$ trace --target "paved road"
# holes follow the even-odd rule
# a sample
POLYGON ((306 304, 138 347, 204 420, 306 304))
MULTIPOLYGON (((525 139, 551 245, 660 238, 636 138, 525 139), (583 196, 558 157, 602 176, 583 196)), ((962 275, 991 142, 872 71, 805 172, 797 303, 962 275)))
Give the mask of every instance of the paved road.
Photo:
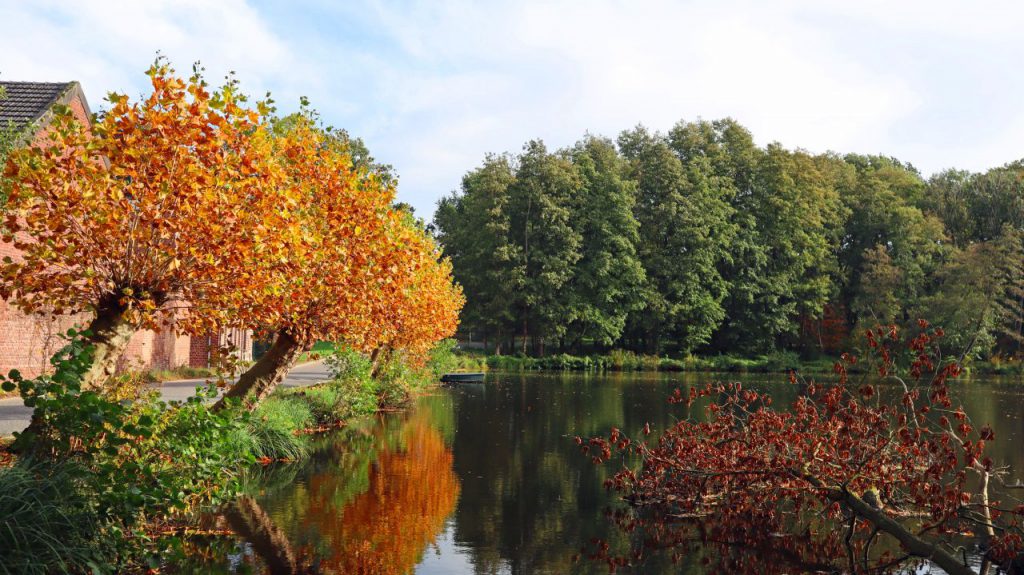
MULTIPOLYGON (((20 398, 0 399, 0 436, 8 436, 27 427, 31 414, 31 409, 24 406, 20 398)), ((295 366, 281 385, 285 387, 302 387, 328 380, 330 376, 327 368, 322 360, 295 366)), ((158 385, 163 399, 169 401, 182 401, 194 395, 196 386, 204 383, 203 379, 194 379, 164 382, 158 385)))

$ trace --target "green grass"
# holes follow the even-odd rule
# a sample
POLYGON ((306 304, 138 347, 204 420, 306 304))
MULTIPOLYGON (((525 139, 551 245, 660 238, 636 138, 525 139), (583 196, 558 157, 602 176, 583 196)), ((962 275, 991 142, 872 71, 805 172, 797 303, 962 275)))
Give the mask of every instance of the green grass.
POLYGON ((151 383, 187 379, 204 379, 216 377, 217 373, 215 369, 206 367, 198 367, 180 366, 176 368, 167 370, 152 370, 145 372, 144 376, 146 381, 151 383))
POLYGON ((672 358, 637 354, 630 351, 614 350, 605 355, 579 356, 560 354, 540 358, 517 356, 487 356, 486 363, 491 369, 509 371, 545 370, 550 371, 624 371, 709 372, 736 372, 785 373, 794 368, 810 373, 826 373, 832 371, 835 359, 823 358, 811 361, 802 361, 796 353, 782 352, 752 357, 743 357, 732 355, 722 355, 702 357, 690 356, 683 358, 672 358))
POLYGON ((263 401, 253 413, 249 425, 249 431, 253 439, 251 446, 254 457, 261 458, 295 460, 305 455, 308 447, 306 439, 297 433, 312 426, 317 422, 308 403, 294 396, 273 395, 263 401))
POLYGON ((345 397, 341 389, 333 385, 322 385, 300 390, 293 395, 302 397, 315 423, 323 425, 342 418, 347 409, 345 405, 345 397))
POLYGON ((104 564, 104 555, 109 552, 104 528, 106 523, 97 515, 90 499, 79 486, 74 468, 69 465, 24 464, 0 469, 0 551, 3 557, 0 563, 0 574, 38 574, 85 571, 84 567, 104 564))
POLYGON ((298 364, 319 360, 332 353, 338 348, 336 343, 324 341, 318 341, 309 351, 302 353, 297 361, 298 364))

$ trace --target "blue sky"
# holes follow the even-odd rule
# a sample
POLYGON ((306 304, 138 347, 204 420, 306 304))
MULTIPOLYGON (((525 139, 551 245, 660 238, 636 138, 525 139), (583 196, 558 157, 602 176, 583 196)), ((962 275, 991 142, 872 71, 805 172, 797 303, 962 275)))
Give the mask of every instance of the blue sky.
POLYGON ((233 69, 251 95, 271 91, 282 112, 294 109, 300 96, 308 96, 327 122, 364 138, 377 158, 395 166, 401 178, 398 196, 429 218, 437 199, 458 187, 461 176, 490 152, 517 151, 527 139, 541 138, 552 148, 570 145, 586 132, 612 136, 639 123, 663 131, 682 119, 733 117, 752 130, 759 144, 777 141, 793 149, 890 154, 915 164, 926 175, 948 167, 981 170, 1024 157, 1024 76, 1019 69, 1024 57, 1024 3, 866 0, 835 2, 821 0, 735 1, 497 1, 363 2, 222 0, 77 2, 0 0, 0 80, 81 81, 94 109, 109 90, 137 95, 146 90, 143 72, 159 49, 183 72, 199 59, 213 81, 233 69))

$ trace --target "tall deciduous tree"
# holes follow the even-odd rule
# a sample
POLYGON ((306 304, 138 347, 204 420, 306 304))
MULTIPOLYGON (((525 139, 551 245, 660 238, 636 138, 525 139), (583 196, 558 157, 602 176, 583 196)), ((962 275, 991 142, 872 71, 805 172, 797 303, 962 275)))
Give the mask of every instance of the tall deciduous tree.
POLYGON ((843 222, 844 214, 825 158, 814 157, 802 152, 790 152, 775 143, 762 150, 756 147, 749 132, 731 119, 715 121, 680 122, 669 133, 670 145, 684 164, 702 168, 734 211, 730 220, 736 226, 734 239, 729 246, 730 257, 722 268, 730 292, 724 304, 728 319, 716 336, 716 347, 727 350, 767 351, 774 348, 780 336, 794 333, 799 315, 818 316, 833 290, 836 267, 834 250, 843 222))
POLYGON ((984 358, 989 357, 993 352, 1014 355, 1019 351, 1022 338, 1021 325, 1024 318, 1024 233, 1005 225, 1001 234, 991 241, 973 243, 952 255, 947 263, 935 274, 938 285, 935 293, 922 301, 922 307, 946 329, 954 349, 984 358))
MULTIPOLYGON (((693 122, 680 121, 669 131, 669 142, 680 161, 687 165, 701 166, 732 210, 729 220, 733 227, 734 236, 728 248, 729 257, 722 260, 719 268, 728 286, 728 292, 722 304, 725 311, 722 327, 714 333, 712 347, 718 350, 730 350, 757 347, 765 342, 765 337, 750 338, 750 326, 745 322, 763 292, 761 271, 768 263, 767 247, 758 237, 758 214, 754 190, 755 174, 762 151, 754 144, 752 134, 730 118, 711 122, 700 120, 693 122)), ((754 334, 762 334, 755 318, 754 334)))
MULTIPOLYGON (((913 169, 887 158, 855 156, 847 156, 846 161, 856 169, 856 178, 844 182, 851 187, 841 188, 842 198, 850 213, 840 245, 839 261, 848 274, 843 293, 844 299, 852 302, 850 310, 856 313, 871 306, 874 298, 870 284, 870 265, 878 262, 877 250, 885 250, 888 261, 885 266, 894 266, 900 277, 899 284, 891 294, 898 305, 891 318, 881 320, 906 325, 912 318, 911 307, 929 294, 929 280, 951 251, 942 222, 932 215, 925 214, 913 201, 922 201, 924 183, 913 169)), ((854 319, 868 326, 877 320, 860 314, 854 319)))
POLYGON ((986 241, 996 238, 1001 232, 1003 224, 1008 224, 1017 229, 1024 229, 1024 161, 1020 161, 973 176, 968 184, 970 188, 968 199, 971 219, 974 223, 974 240, 986 241))
POLYGON ((516 324, 511 304, 516 286, 524 280, 516 274, 521 270, 512 264, 519 259, 519 247, 511 242, 508 188, 515 179, 511 159, 506 156, 488 156, 480 167, 463 176, 461 190, 440 201, 434 218, 434 226, 446 255, 451 258, 455 278, 465 291, 467 298, 463 322, 470 330, 483 338, 484 342, 494 341, 496 350, 500 355, 502 341, 514 332, 516 324))
POLYGON ((972 186, 973 176, 968 172, 960 170, 947 170, 930 177, 922 207, 926 214, 934 215, 943 222, 947 235, 953 244, 962 248, 977 238, 977 222, 971 213, 972 186))
POLYGON ((570 298, 568 336, 577 343, 586 338, 608 345, 614 344, 622 335, 628 315, 644 306, 641 297, 645 274, 636 252, 639 237, 638 224, 633 214, 636 186, 627 176, 627 166, 610 140, 587 137, 568 152, 582 179, 583 185, 572 201, 572 222, 581 237, 580 258, 573 269, 572 278, 566 288, 570 298))
POLYGON ((433 239, 413 218, 410 212, 401 211, 390 232, 396 236, 391 240, 395 245, 402 246, 408 265, 396 268, 390 283, 395 289, 389 298, 391 302, 376 325, 378 329, 373 338, 376 343, 373 353, 391 353, 397 351, 403 353, 407 361, 422 363, 435 343, 455 333, 459 320, 459 313, 465 301, 460 286, 452 282, 451 261, 442 257, 433 239))
POLYGON ((308 111, 279 125, 274 139, 275 155, 286 175, 281 184, 295 200, 291 209, 298 219, 286 258, 266 259, 245 271, 265 288, 258 292, 238 291, 227 294, 216 306, 236 311, 229 322, 242 327, 259 327, 273 334, 271 347, 225 394, 218 407, 236 398, 252 409, 277 386, 300 356, 319 340, 342 342, 355 349, 367 352, 398 341, 417 352, 453 332, 462 303, 460 292, 452 286, 449 265, 438 263, 435 245, 404 211, 393 209, 393 178, 353 161, 347 139, 335 137, 319 127, 308 111))
POLYGON ((569 159, 550 153, 541 141, 527 143, 518 159, 514 180, 509 186, 509 239, 516 246, 515 277, 520 280, 513 301, 520 324, 523 350, 527 350, 530 336, 537 338, 542 346, 545 338, 563 336, 571 314, 569 296, 564 289, 572 277, 573 268, 580 257, 580 234, 572 227, 571 206, 574 196, 579 193, 583 183, 569 159))
POLYGON ((732 210, 705 166, 684 166, 661 135, 653 134, 640 127, 619 136, 619 146, 631 166, 631 174, 638 186, 635 214, 640 226, 638 252, 647 277, 644 295, 647 306, 635 315, 631 328, 638 339, 642 339, 647 350, 657 352, 666 347, 666 340, 675 341, 674 347, 686 353, 707 342, 725 317, 723 302, 729 288, 719 269, 729 258, 727 247, 735 234, 730 220, 732 210))
MULTIPOLYGON (((110 95, 110 109, 92 127, 91 134, 69 112, 55 115, 46 144, 12 152, 6 171, 11 187, 3 238, 21 250, 21 257, 6 259, 0 267, 0 294, 27 312, 93 313, 88 327, 96 361, 86 376, 85 387, 100 385, 112 372, 132 333, 143 327, 157 328, 173 311, 173 302, 198 302, 238 288, 231 276, 259 258, 275 258, 286 239, 287 198, 281 194, 269 139, 256 109, 248 107, 233 82, 212 93, 198 72, 184 81, 164 62, 158 61, 148 72, 153 92, 137 103, 122 95, 110 95)), ((210 320, 200 305, 190 313, 196 324, 210 320)))
POLYGON ((852 304, 852 311, 861 319, 862 327, 883 324, 894 324, 902 321, 905 304, 902 287, 905 283, 904 271, 894 263, 885 246, 880 244, 865 251, 862 257, 862 264, 858 271, 858 293, 852 304))
POLYGON ((766 257, 759 261, 757 288, 753 301, 737 314, 738 325, 747 333, 748 346, 761 351, 773 349, 782 335, 794 334, 799 316, 818 317, 834 290, 833 278, 837 267, 835 248, 842 227, 844 216, 838 193, 828 175, 819 168, 822 161, 802 152, 790 152, 775 143, 768 146, 758 163, 750 198, 757 224, 757 244, 764 247, 766 257))

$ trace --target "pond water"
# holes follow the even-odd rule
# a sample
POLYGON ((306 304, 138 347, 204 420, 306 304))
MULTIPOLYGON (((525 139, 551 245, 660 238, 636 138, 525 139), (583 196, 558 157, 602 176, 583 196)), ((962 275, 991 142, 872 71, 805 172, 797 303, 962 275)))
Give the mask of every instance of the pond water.
MULTIPOLYGON (((442 389, 419 399, 414 410, 386 415, 320 439, 308 462, 267 470, 247 497, 226 514, 226 520, 243 538, 214 538, 192 550, 192 559, 177 572, 270 573, 479 574, 608 573, 607 566, 573 558, 591 538, 603 538, 615 545, 625 541, 603 512, 618 501, 601 487, 612 466, 596 466, 580 453, 572 437, 605 433, 614 425, 634 435, 648 422, 656 434, 687 414, 684 407, 665 402, 671 391, 718 378, 710 374, 670 374, 606 375, 584 374, 489 374, 486 383, 442 389)), ((991 446, 994 460, 1013 465, 1013 478, 1023 479, 1024 387, 1017 379, 976 379, 954 383, 955 392, 976 424, 991 423, 998 440, 991 446)), ((799 390, 782 376, 729 376, 772 394, 777 404, 791 402, 799 390)), ((677 566, 657 557, 644 566, 642 573, 704 573, 698 560, 677 566)))

